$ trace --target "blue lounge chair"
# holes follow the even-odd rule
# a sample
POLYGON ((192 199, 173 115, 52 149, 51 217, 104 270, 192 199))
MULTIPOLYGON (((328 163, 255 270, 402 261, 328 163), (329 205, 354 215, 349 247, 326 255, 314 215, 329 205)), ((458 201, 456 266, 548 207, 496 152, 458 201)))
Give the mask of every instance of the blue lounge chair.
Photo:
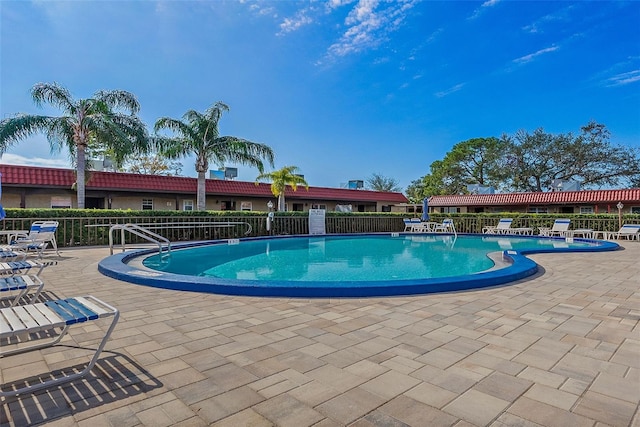
POLYGON ((37 252, 39 258, 42 258, 44 251, 50 243, 59 257, 60 255, 57 245, 55 234, 59 225, 58 221, 36 221, 32 223, 29 234, 15 234, 9 236, 10 248, 18 248, 25 251, 33 250, 37 252))
POLYGON ((38 384, 4 390, 9 387, 3 386, 0 396, 4 398, 21 394, 29 393, 83 377, 90 372, 106 344, 119 318, 119 311, 110 305, 92 296, 83 296, 41 303, 4 308, 0 309, 0 340, 18 341, 9 349, 4 344, 0 350, 0 358, 12 355, 55 345, 65 336, 71 326, 77 323, 92 321, 108 317, 113 317, 112 321, 88 365, 80 372, 69 375, 55 376, 38 384), (50 339, 51 334, 41 334, 42 331, 49 331, 61 328, 60 334, 50 339))

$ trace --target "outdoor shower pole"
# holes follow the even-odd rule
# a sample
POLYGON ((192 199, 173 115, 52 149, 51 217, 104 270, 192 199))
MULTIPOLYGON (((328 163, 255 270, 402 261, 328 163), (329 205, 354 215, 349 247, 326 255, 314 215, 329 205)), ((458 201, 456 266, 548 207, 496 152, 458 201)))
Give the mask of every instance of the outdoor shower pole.
POLYGON ((623 227, 622 226, 622 210, 624 206, 621 202, 617 202, 619 203, 615 206, 618 208, 619 224, 619 228, 623 227))

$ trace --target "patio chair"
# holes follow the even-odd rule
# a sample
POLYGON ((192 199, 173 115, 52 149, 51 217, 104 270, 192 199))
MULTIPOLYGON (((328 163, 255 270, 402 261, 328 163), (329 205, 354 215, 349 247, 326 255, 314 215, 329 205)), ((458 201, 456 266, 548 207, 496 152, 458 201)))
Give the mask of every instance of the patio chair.
POLYGON ((409 232, 414 231, 414 228, 420 225, 422 221, 418 218, 404 218, 403 221, 405 228, 404 227, 404 232, 409 232))
POLYGON ((540 236, 544 236, 548 237, 555 236, 564 236, 569 229, 571 219, 556 219, 552 227, 551 228, 543 227, 538 228, 540 236))
POLYGON ((44 262, 40 261, 22 260, 23 261, 18 261, 0 262, 0 278, 4 275, 9 275, 13 276, 18 275, 25 274, 31 271, 31 269, 38 270, 35 276, 39 276, 45 267, 58 264, 56 261, 48 261, 44 262))
POLYGON ((608 240, 625 238, 629 240, 640 240, 640 224, 625 224, 616 232, 611 232, 607 233, 606 239, 608 240))
POLYGON ((509 234, 513 220, 512 218, 501 218, 496 226, 487 226, 483 227, 482 232, 484 234, 509 234))
POLYGON ((42 258, 44 251, 50 243, 59 257, 60 255, 57 245, 55 234, 59 224, 58 221, 36 221, 32 223, 29 234, 18 234, 10 235, 8 239, 12 248, 18 248, 26 251, 35 250, 37 253, 39 258, 42 258))
POLYGON ((420 218, 412 218, 410 219, 411 227, 410 231, 414 232, 419 231, 420 227, 421 229, 422 222, 420 218))
POLYGON ((5 246, 0 246, 0 261, 4 262, 9 261, 24 260, 28 254, 26 252, 19 250, 15 250, 9 247, 5 246))
POLYGON ((24 297, 32 290, 36 290, 35 291, 28 303, 35 303, 44 286, 44 282, 37 276, 24 274, 26 275, 21 275, 4 277, 0 277, 0 294, 7 293, 15 293, 15 296, 9 296, 0 298, 1 300, 13 298, 13 302, 11 303, 11 307, 16 306, 20 301, 24 297))
POLYGON ((448 218, 450 219, 444 219, 442 223, 440 224, 435 225, 434 229, 432 230, 435 232, 439 232, 452 233, 457 234, 455 228, 454 224, 452 219, 448 218))
POLYGON ((44 382, 18 388, 14 388, 4 391, 0 391, 0 397, 4 398, 21 394, 29 393, 83 377, 88 374, 95 364, 111 334, 119 318, 119 311, 110 305, 92 296, 84 296, 28 305, 4 308, 0 309, 0 342, 10 341, 13 345, 3 345, 0 351, 0 358, 12 355, 55 345, 65 336, 71 325, 100 319, 108 317, 114 317, 89 363, 82 371, 68 375, 55 376, 53 371, 44 382), (52 337, 51 331, 60 328, 59 334, 52 337))

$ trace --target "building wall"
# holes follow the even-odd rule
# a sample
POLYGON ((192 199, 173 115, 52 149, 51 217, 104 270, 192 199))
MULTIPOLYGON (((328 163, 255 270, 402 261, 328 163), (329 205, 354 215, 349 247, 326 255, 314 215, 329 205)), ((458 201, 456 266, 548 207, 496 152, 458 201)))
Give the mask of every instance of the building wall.
MULTIPOLYGON (((197 205, 196 195, 147 193, 131 193, 119 191, 99 191, 91 190, 86 192, 86 206, 90 207, 89 200, 105 209, 119 209, 143 210, 143 199, 152 200, 153 211, 167 211, 184 210, 185 201, 190 201, 194 211, 197 205)), ((3 187, 1 204, 6 208, 20 208, 21 198, 21 193, 25 191, 25 208, 50 208, 55 204, 65 207, 77 208, 77 195, 75 191, 51 189, 21 189, 3 187)), ((272 200, 274 211, 277 207, 276 197, 262 198, 241 196, 207 195, 205 206, 207 210, 241 210, 265 212, 269 210, 267 203, 272 200)), ((289 211, 298 210, 307 211, 315 206, 323 206, 329 211, 335 211, 337 205, 352 205, 353 212, 382 212, 384 208, 389 210, 392 204, 388 202, 340 202, 328 200, 296 199, 288 198, 284 200, 289 211)))
POLYGON ((7 193, 5 190, 2 194, 2 199, 1 197, 0 204, 5 208, 18 208, 20 207, 20 203, 21 197, 19 194, 15 194, 7 193))

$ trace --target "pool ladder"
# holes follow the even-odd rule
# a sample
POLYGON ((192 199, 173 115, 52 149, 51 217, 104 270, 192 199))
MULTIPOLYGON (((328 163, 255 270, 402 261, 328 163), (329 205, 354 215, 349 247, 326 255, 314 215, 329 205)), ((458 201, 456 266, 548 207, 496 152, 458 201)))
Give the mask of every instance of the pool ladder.
POLYGON ((109 240, 110 254, 113 255, 113 230, 120 230, 121 234, 121 244, 122 250, 124 253, 126 244, 125 237, 125 231, 140 237, 150 242, 158 245, 158 253, 161 257, 170 255, 171 249, 171 244, 169 240, 162 236, 136 224, 129 223, 125 224, 117 224, 110 227, 109 234, 109 240), (167 245, 163 249, 163 244, 167 245))

